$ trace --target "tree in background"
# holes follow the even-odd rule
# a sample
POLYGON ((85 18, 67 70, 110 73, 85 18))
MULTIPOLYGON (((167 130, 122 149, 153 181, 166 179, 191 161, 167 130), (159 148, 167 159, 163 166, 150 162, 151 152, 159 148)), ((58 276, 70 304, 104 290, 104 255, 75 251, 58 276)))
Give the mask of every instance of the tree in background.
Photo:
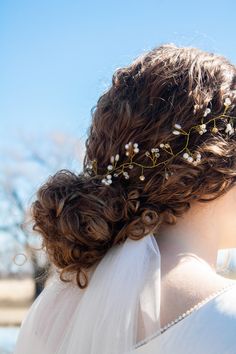
POLYGON ((26 227, 29 213, 29 208, 39 187, 49 176, 61 169, 67 168, 78 172, 80 168, 83 157, 84 147, 82 140, 59 132, 55 132, 44 138, 45 139, 26 136, 19 139, 19 143, 9 151, 5 152, 3 156, 0 174, 0 238, 2 238, 1 247, 14 249, 15 255, 10 261, 6 257, 2 257, 2 262, 4 261, 9 273, 13 273, 12 268, 15 268, 16 273, 19 273, 24 261, 17 262, 18 258, 26 258, 35 286, 35 299, 43 289, 50 266, 48 259, 42 251, 40 253, 41 240, 30 227, 26 227))

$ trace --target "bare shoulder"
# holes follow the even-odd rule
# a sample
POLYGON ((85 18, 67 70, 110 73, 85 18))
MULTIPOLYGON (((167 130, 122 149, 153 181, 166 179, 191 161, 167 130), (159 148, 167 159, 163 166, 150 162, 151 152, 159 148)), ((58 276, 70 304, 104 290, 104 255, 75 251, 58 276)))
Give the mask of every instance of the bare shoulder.
POLYGON ((235 339, 236 323, 236 282, 232 286, 204 302, 202 306, 193 311, 188 315, 170 327, 160 335, 156 336, 143 345, 136 349, 135 354, 153 354, 158 352, 166 354, 174 353, 177 354, 187 353, 196 354, 202 353, 215 354, 220 354, 224 353, 231 354, 236 354, 236 343, 235 339))
MULTIPOLYGON (((208 288, 207 292, 203 293, 195 291, 195 294, 182 292, 177 292, 175 288, 174 291, 167 291, 162 298, 161 317, 161 328, 172 322, 177 320, 180 316, 184 318, 186 313, 191 314, 190 320, 197 323, 200 319, 204 322, 211 321, 214 326, 214 320, 223 322, 223 316, 226 322, 228 316, 230 320, 236 321, 236 281, 224 279, 223 283, 219 284, 215 287, 208 288), (194 295, 198 295, 198 298, 194 295)), ((189 322, 188 318, 186 322, 189 322)))

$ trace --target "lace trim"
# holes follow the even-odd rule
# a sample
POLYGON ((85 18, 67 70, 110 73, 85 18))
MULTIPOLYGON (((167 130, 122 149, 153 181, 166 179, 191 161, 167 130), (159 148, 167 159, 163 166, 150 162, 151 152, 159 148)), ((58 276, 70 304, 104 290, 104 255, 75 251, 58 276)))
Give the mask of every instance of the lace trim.
POLYGON ((230 283, 219 290, 213 293, 199 302, 191 308, 179 316, 174 320, 170 322, 155 333, 151 335, 143 340, 138 342, 135 346, 134 349, 136 349, 141 346, 148 343, 151 340, 163 333, 169 328, 188 316, 189 315, 197 310, 205 304, 214 298, 221 294, 227 290, 231 289, 232 287, 236 285, 236 281, 232 282, 234 283, 230 283))

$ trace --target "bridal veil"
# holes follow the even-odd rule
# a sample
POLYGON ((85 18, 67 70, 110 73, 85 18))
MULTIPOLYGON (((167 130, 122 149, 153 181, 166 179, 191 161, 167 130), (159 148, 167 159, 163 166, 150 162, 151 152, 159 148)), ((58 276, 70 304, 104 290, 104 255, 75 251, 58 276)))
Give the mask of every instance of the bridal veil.
POLYGON ((115 246, 110 249, 95 269, 89 281, 87 288, 81 290, 76 284, 63 282, 56 276, 34 302, 23 322, 14 354, 125 354, 133 350, 137 344, 144 342, 151 336, 160 332, 160 299, 161 295, 160 288, 160 263, 161 259, 158 245, 152 233, 139 240, 126 239, 124 243, 115 246))

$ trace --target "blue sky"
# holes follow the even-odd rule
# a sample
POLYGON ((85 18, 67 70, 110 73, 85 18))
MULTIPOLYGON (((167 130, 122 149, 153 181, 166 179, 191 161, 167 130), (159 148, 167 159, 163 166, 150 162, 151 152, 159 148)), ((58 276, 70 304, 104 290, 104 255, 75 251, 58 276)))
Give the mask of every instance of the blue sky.
POLYGON ((147 1, 132 0, 87 2, 78 0, 20 0, 0 0, 0 7, 0 125, 0 144, 14 145, 21 133, 45 135, 48 131, 57 130, 67 132, 77 136, 85 136, 90 122, 90 110, 96 103, 99 96, 110 83, 112 74, 116 68, 130 63, 134 57, 155 46, 167 42, 173 42, 179 45, 189 45, 223 54, 236 63, 235 39, 235 19, 236 1, 201 1, 196 2, 184 1, 147 1))
POLYGON ((4 148, 15 148, 23 135, 36 135, 46 139, 49 132, 58 131, 84 139, 90 122, 90 111, 103 91, 110 85, 112 74, 116 68, 129 64, 136 56, 158 45, 169 42, 185 46, 194 46, 224 55, 236 64, 235 38, 236 27, 235 23, 236 1, 189 1, 128 0, 114 1, 102 0, 93 2, 76 0, 0 0, 0 147, 0 160, 4 161, 4 148))

